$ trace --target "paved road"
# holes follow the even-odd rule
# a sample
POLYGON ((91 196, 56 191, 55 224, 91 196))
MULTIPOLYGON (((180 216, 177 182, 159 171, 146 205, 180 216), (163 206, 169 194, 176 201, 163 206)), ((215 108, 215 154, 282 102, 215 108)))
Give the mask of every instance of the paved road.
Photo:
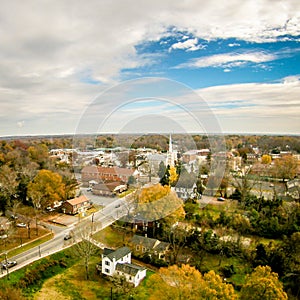
MULTIPOLYGON (((122 198, 110 198, 110 202, 102 209, 85 218, 78 223, 70 226, 66 228, 62 227, 59 229, 53 230, 54 234, 54 238, 44 243, 39 246, 33 248, 14 257, 10 258, 10 260, 15 260, 18 264, 14 267, 8 270, 12 272, 23 267, 28 264, 43 257, 50 255, 72 245, 72 241, 70 240, 65 241, 64 236, 68 234, 73 230, 90 222, 91 225, 93 225, 93 231, 94 233, 112 224, 112 223, 126 215, 130 209, 130 203, 126 201, 130 198, 130 196, 122 198)), ((0 275, 0 278, 4 276, 8 273, 4 270, 0 275)), ((53 227, 53 225, 48 225, 48 227, 53 227)))

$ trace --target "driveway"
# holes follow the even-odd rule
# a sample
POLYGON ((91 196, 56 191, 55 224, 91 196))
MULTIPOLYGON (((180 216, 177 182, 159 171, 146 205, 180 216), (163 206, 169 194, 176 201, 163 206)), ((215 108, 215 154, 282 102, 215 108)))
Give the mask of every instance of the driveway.
POLYGON ((49 221, 55 224, 66 226, 70 226, 79 221, 78 217, 74 216, 73 216, 62 214, 57 215, 57 216, 50 220, 49 221))

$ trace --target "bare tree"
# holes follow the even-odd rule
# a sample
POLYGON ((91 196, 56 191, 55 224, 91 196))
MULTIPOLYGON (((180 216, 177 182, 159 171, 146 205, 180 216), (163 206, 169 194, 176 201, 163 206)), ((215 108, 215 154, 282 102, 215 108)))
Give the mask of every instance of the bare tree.
POLYGON ((170 244, 171 256, 171 262, 175 264, 176 264, 178 260, 178 256, 180 252, 187 244, 189 237, 193 234, 193 230, 189 230, 186 228, 181 227, 177 226, 172 226, 165 230, 165 234, 170 244))
POLYGON ((71 233, 73 241, 75 242, 74 247, 74 253, 78 256, 82 258, 85 269, 86 280, 89 280, 89 262, 91 257, 97 250, 98 249, 95 245, 92 236, 94 224, 89 221, 85 221, 87 222, 83 222, 79 223, 71 233))
POLYGON ((234 178, 233 186, 240 192, 240 201, 242 205, 245 205, 245 200, 246 202, 247 197, 250 193, 250 192, 256 184, 257 182, 257 180, 251 179, 250 181, 249 174, 252 168, 249 168, 246 172, 242 172, 244 173, 238 178, 234 178))

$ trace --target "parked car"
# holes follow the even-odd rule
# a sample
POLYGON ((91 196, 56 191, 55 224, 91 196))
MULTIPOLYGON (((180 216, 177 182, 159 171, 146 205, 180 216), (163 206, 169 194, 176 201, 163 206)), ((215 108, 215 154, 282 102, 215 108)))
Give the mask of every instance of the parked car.
POLYGON ((7 269, 12 267, 18 264, 17 263, 16 261, 4 261, 6 262, 2 262, 1 265, 1 266, 3 269, 7 269))
POLYGON ((217 201, 223 201, 221 202, 225 201, 225 198, 221 197, 219 197, 218 196, 217 201))
POLYGON ((16 226, 18 227, 25 228, 28 226, 26 224, 22 222, 23 223, 17 223, 16 226))
POLYGON ((45 209, 50 212, 51 212, 55 210, 55 209, 49 206, 45 209))

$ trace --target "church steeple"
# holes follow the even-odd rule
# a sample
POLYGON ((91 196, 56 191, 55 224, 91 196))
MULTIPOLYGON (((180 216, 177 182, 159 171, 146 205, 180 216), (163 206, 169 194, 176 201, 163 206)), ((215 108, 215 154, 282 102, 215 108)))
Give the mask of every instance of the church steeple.
POLYGON ((169 149, 167 153, 166 165, 172 167, 175 165, 175 162, 177 158, 177 151, 174 151, 173 148, 172 141, 172 137, 170 133, 169 140, 169 149))

